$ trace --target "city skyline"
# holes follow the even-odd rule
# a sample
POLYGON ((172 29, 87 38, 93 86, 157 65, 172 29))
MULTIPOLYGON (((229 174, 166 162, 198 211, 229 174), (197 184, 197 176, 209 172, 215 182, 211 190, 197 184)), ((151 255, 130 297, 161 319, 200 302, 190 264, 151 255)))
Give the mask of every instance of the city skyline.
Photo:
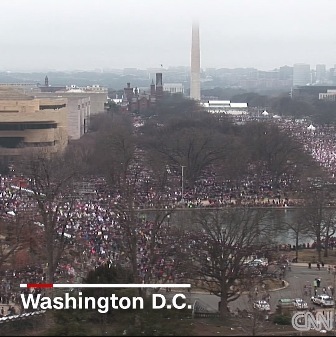
POLYGON ((63 71, 80 70, 137 68, 141 69, 167 67, 190 66, 190 27, 195 19, 199 22, 201 43, 202 68, 254 68, 267 71, 286 65, 292 66, 296 63, 308 63, 313 68, 318 64, 326 64, 327 68, 334 67, 336 47, 333 35, 335 27, 333 13, 336 8, 336 2, 328 0, 321 0, 317 3, 313 0, 252 0, 210 0, 206 2, 199 0, 145 0, 141 1, 131 0, 56 0, 45 1, 41 0, 2 0, 0 18, 3 28, 0 33, 2 44, 0 59, 0 71, 34 71, 57 70, 63 71))

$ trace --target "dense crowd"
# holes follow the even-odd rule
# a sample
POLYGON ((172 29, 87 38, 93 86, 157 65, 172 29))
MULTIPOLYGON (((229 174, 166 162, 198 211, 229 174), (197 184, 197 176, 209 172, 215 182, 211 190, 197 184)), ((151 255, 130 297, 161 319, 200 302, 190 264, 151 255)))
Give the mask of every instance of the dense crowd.
POLYGON ((303 144, 305 149, 320 165, 328 170, 333 178, 335 177, 336 169, 336 129, 334 125, 322 126, 314 126, 305 120, 276 120, 282 128, 286 130, 303 144))
MULTIPOLYGON (((122 232, 122 220, 116 206, 123 201, 121 195, 117 190, 113 191, 105 187, 104 179, 100 178, 89 182, 94 185, 94 192, 88 195, 78 194, 74 204, 69 201, 64 201, 58 215, 58 222, 66 222, 66 237, 71 243, 71 248, 78 253, 74 258, 62 261, 57 268, 56 279, 72 283, 84 277, 80 272, 91 270, 105 263, 129 265, 131 261, 124 248, 125 242, 122 232)), ((253 175, 247 176, 237 185, 228 180, 223 182, 216 179, 216 174, 209 169, 194 185, 185 187, 183 197, 180 183, 172 185, 158 195, 149 180, 148 172, 144 172, 137 178, 135 203, 139 209, 154 207, 154 200, 159 198, 167 209, 175 207, 218 207, 233 206, 238 204, 254 206, 285 207, 295 206, 300 200, 291 199, 288 193, 290 177, 283 176, 277 189, 274 189, 270 176, 265 175, 257 186, 253 175)), ((174 252, 178 245, 165 232, 165 225, 162 226, 160 236, 156 236, 154 245, 151 239, 155 221, 139 217, 136 232, 138 276, 142 282, 152 281, 157 283, 174 282, 178 276, 175 269, 174 252)), ((336 170, 336 136, 335 129, 331 127, 318 127, 314 131, 308 130, 308 124, 304 122, 277 120, 281 127, 288 130, 303 143, 306 150, 322 165, 329 169, 333 178, 336 170)), ((35 224, 41 224, 35 201, 29 189, 29 183, 18 186, 17 179, 13 176, 0 178, 0 215, 10 218, 21 212, 32 210, 36 214, 35 224)), ((35 264, 29 267, 8 271, 1 274, 2 280, 0 295, 1 303, 18 303, 18 293, 14 290, 19 283, 44 282, 46 278, 45 265, 35 264)))

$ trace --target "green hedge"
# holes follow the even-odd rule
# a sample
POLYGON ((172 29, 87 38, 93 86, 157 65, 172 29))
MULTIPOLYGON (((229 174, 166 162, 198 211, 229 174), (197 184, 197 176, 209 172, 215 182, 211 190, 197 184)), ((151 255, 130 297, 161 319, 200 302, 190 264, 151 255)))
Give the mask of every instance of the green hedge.
POLYGON ((278 315, 273 318, 273 323, 281 325, 291 325, 291 316, 283 315, 278 315))

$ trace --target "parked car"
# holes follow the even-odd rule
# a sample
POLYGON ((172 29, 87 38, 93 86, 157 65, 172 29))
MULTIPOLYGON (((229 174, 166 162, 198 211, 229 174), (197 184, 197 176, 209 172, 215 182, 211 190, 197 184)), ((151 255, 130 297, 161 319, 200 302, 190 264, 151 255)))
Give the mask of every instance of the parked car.
POLYGON ((253 304, 253 308, 256 309, 260 310, 261 311, 269 311, 271 310, 270 307, 269 303, 264 300, 258 300, 260 301, 255 301, 253 304))
POLYGON ((277 274, 274 272, 266 272, 262 274, 263 279, 275 279, 277 278, 277 274))
POLYGON ((332 298, 328 295, 322 294, 324 295, 319 295, 311 297, 311 301, 315 304, 316 304, 322 307, 332 307, 334 306, 334 302, 333 298, 332 298))
POLYGON ((268 266, 268 262, 266 260, 260 259, 254 259, 254 260, 249 262, 248 265, 254 267, 264 267, 268 266))
POLYGON ((303 300, 304 299, 299 298, 295 298, 294 300, 293 298, 294 307, 295 305, 296 309, 301 310, 307 310, 308 308, 308 303, 303 300))
POLYGON ((246 276, 247 277, 256 276, 260 277, 262 274, 260 270, 259 271, 258 267, 254 267, 247 265, 243 267, 243 271, 246 276))
POLYGON ((256 262, 259 263, 263 266, 266 266, 267 268, 268 264, 268 259, 262 258, 258 259, 256 259, 252 262, 256 262))
POLYGON ((294 304, 294 302, 293 298, 283 298, 278 300, 277 309, 279 311, 282 313, 285 311, 288 312, 296 311, 297 309, 294 304))

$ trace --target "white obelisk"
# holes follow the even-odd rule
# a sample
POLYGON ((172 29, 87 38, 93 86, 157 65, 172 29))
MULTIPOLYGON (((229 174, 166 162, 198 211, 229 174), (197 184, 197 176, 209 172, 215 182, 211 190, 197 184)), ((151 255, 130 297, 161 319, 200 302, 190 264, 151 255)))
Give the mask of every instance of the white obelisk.
POLYGON ((192 25, 192 35, 191 58, 191 69, 190 80, 191 78, 190 87, 190 98, 199 101, 201 97, 200 86, 200 50, 199 31, 199 27, 198 22, 194 21, 192 25))

